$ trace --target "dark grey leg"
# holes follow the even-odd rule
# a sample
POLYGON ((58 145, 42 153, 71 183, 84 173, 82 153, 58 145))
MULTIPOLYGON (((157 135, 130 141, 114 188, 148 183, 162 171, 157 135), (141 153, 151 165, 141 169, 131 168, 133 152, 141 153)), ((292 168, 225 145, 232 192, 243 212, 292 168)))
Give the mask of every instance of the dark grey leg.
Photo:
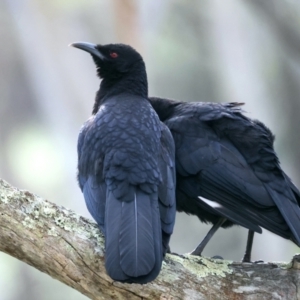
POLYGON ((201 256, 202 253, 205 247, 215 233, 224 223, 227 219, 225 218, 220 218, 218 222, 215 224, 213 226, 209 231, 205 237, 202 241, 191 253, 193 255, 201 256))
POLYGON ((247 241, 246 250, 244 256, 242 260, 242 262, 249 262, 250 264, 251 260, 251 254, 253 242, 254 236, 254 231, 249 230, 248 232, 248 236, 247 241))

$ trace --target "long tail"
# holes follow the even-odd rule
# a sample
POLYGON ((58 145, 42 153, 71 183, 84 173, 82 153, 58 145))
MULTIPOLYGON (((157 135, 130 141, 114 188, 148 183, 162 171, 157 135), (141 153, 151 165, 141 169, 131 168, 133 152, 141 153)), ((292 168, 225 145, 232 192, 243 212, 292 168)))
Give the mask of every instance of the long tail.
POLYGON ((284 174, 285 182, 285 186, 284 184, 285 189, 281 188, 282 189, 278 188, 279 184, 277 186, 273 186, 273 189, 267 188, 269 192, 281 213, 283 217, 287 223, 291 231, 292 235, 290 238, 292 240, 300 247, 300 206, 299 208, 300 202, 300 193, 296 186, 292 182, 286 174, 284 174))
POLYGON ((161 225, 159 212, 157 194, 149 195, 140 190, 136 189, 132 201, 122 201, 116 198, 112 191, 107 190, 105 219, 106 253, 106 269, 111 278, 115 280, 125 282, 146 283, 155 279, 160 271, 163 258, 161 225))

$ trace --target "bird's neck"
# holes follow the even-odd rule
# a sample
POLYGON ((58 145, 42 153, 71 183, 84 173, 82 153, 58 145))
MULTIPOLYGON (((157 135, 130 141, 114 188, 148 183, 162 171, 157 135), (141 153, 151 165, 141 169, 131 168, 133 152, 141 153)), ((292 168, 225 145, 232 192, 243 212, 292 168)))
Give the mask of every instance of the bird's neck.
POLYGON ((126 74, 119 78, 105 78, 101 81, 100 88, 97 93, 93 109, 92 114, 96 114, 101 104, 109 97, 125 93, 143 97, 144 98, 148 98, 148 87, 146 71, 140 70, 135 70, 126 74))
POLYGON ((149 101, 156 112, 158 114, 160 121, 164 122, 165 121, 171 116, 172 116, 175 108, 179 105, 180 105, 180 102, 172 100, 161 98, 155 97, 151 97, 150 96, 149 101))

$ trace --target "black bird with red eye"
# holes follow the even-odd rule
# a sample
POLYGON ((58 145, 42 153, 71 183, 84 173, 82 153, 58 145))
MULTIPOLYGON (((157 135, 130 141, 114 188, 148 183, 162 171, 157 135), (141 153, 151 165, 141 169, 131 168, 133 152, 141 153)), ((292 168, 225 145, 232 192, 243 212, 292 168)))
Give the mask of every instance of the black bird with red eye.
POLYGON ((118 56, 119 55, 115 52, 111 52, 110 55, 112 58, 117 58, 118 56))
POLYGON ((97 45, 86 43, 75 43, 71 46, 84 50, 91 54, 96 66, 98 76, 102 79, 99 90, 96 95, 92 115, 82 127, 78 140, 78 182, 83 193, 88 210, 96 221, 105 236, 105 264, 107 272, 114 280, 132 283, 146 283, 155 279, 159 273, 162 265, 163 258, 168 249, 168 245, 175 221, 176 208, 175 189, 176 184, 175 163, 175 146, 169 129, 161 122, 148 100, 148 93, 147 76, 144 62, 140 54, 128 45, 119 44, 97 45))
POLYGON ((142 56, 137 52, 132 50, 132 48, 123 44, 109 44, 105 45, 93 44, 85 42, 83 43, 80 42, 71 44, 71 46, 81 49, 90 53, 97 67, 97 75, 102 78, 101 87, 104 87, 98 91, 92 114, 97 113, 99 106, 99 101, 103 96, 102 94, 105 90, 106 97, 115 95, 121 93, 130 91, 134 94, 148 94, 148 85, 146 73, 143 70, 145 66, 142 56), (140 84, 136 84, 136 80, 132 80, 130 71, 131 69, 140 74, 138 80, 140 84))

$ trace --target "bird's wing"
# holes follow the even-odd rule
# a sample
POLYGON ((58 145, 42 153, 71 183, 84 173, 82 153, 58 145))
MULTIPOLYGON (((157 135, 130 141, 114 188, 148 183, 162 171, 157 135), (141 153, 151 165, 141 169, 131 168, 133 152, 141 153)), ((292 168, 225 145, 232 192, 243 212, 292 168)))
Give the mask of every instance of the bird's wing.
POLYGON ((77 146, 78 158, 78 172, 77 176, 80 187, 84 195, 84 197, 88 210, 99 226, 105 235, 104 224, 105 207, 106 197, 106 185, 102 178, 102 159, 98 157, 100 145, 95 138, 97 131, 93 125, 93 118, 90 118, 82 127, 79 134, 77 146), (95 142, 88 142, 92 140, 95 142))
POLYGON ((77 149, 78 165, 78 169, 77 178, 79 186, 82 192, 83 192, 83 188, 85 183, 87 180, 87 176, 85 176, 83 170, 80 170, 79 165, 83 163, 81 163, 82 159, 82 155, 85 137, 87 131, 89 126, 88 122, 86 122, 81 128, 79 133, 77 145, 77 149))
MULTIPOLYGON (((246 191, 254 196, 252 202, 256 207, 276 205, 277 208, 269 217, 267 221, 270 225, 274 219, 279 221, 276 230, 281 230, 288 226, 291 231, 290 238, 294 240, 299 246, 300 242, 300 210, 298 201, 299 197, 299 191, 290 181, 280 167, 279 161, 273 147, 274 137, 270 130, 262 123, 256 120, 252 120, 248 118, 240 113, 236 113, 233 118, 222 118, 213 122, 212 126, 215 131, 222 132, 241 154, 256 177, 260 182, 262 186, 267 192, 270 198, 264 197, 255 198, 255 191, 252 189, 246 191), (281 219, 282 216, 286 222, 281 219)), ((268 218, 266 212, 263 217, 268 218)))
POLYGON ((101 229, 103 233, 105 235, 104 224, 106 196, 106 184, 102 181, 103 182, 98 182, 96 177, 94 176, 89 176, 88 180, 85 183, 83 187, 83 192, 85 201, 88 209, 90 213, 101 229))
MULTIPOLYGON (((299 241, 300 223, 300 211, 295 196, 284 176, 273 148, 273 135, 262 123, 248 119, 238 111, 226 106, 209 104, 202 104, 197 107, 192 107, 189 118, 185 118, 183 122, 174 122, 176 129, 171 131, 179 136, 174 137, 177 148, 176 162, 182 174, 197 175, 201 188, 202 196, 222 204, 234 212, 241 214, 241 206, 244 213, 248 214, 248 219, 261 226, 283 237, 299 241)), ((236 221, 232 215, 231 220, 236 221)))
POLYGON ((164 253, 167 251, 168 247, 169 240, 172 233, 175 222, 176 208, 176 199, 175 195, 176 183, 175 158, 175 147, 174 143, 173 138, 167 126, 161 123, 162 132, 161 139, 161 146, 160 165, 160 169, 162 177, 162 181, 159 187, 158 193, 159 199, 159 206, 160 212, 161 226, 163 234, 164 253))
MULTIPOLYGON (((230 220, 245 227, 258 232, 262 231, 257 225, 258 223, 247 214, 244 217, 240 210, 241 205, 250 205, 252 199, 248 195, 249 190, 255 192, 259 197, 261 193, 266 194, 265 190, 260 187, 260 183, 253 173, 248 167, 245 161, 241 156, 236 154, 218 140, 214 133, 204 124, 201 129, 198 125, 196 131, 192 132, 193 125, 190 121, 185 127, 182 123, 177 125, 181 128, 181 132, 177 131, 172 127, 172 131, 176 146, 176 167, 178 175, 177 189, 181 190, 191 198, 197 198, 200 203, 201 200, 197 197, 201 196, 214 202, 218 202, 222 206, 215 206, 210 208, 221 216, 225 216, 230 220)), ((178 198, 176 202, 180 202, 178 198)))

